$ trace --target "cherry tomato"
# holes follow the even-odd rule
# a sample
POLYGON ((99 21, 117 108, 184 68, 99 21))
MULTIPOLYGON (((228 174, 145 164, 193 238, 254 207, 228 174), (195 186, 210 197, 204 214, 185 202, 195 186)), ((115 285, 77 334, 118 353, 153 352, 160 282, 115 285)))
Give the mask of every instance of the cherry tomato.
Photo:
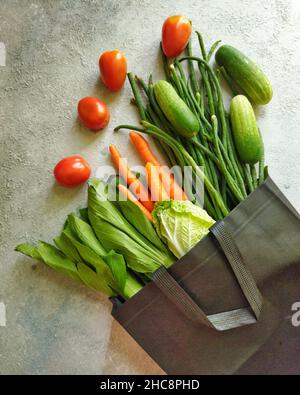
POLYGON ((92 130, 95 131, 105 128, 108 124, 110 119, 110 114, 108 108, 105 103, 94 97, 86 97, 81 99, 78 103, 78 112, 79 118, 83 124, 83 125, 92 130))
POLYGON ((91 169, 89 165, 83 157, 79 156, 72 156, 63 159, 57 163, 54 169, 54 175, 58 183, 63 186, 68 187, 75 187, 87 181, 91 173, 91 169))
POLYGON ((101 78, 103 82, 108 89, 113 92, 119 91, 123 86, 126 78, 127 68, 127 63, 125 57, 122 52, 116 50, 112 50, 114 51, 109 51, 105 52, 100 56, 99 61, 99 65, 101 78))
POLYGON ((192 30, 191 24, 189 20, 186 16, 182 16, 171 16, 165 20, 162 29, 162 45, 164 54, 168 57, 175 57, 179 55, 186 47, 190 37, 192 30))

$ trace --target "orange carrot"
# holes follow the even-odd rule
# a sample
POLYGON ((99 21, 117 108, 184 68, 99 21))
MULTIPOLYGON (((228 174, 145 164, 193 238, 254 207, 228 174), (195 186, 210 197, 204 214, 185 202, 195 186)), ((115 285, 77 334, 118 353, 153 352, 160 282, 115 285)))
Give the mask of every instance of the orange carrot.
POLYGON ((151 162, 147 162, 146 166, 148 182, 148 186, 151 192, 151 197, 153 201, 156 201, 169 200, 169 196, 164 188, 164 187, 161 181, 159 171, 159 167, 155 166, 151 162))
POLYGON ((129 134, 132 142, 134 145, 137 151, 145 163, 149 162, 156 166, 161 166, 161 164, 152 152, 148 143, 144 138, 143 136, 133 131, 132 130, 129 134))
POLYGON ((149 220, 150 221, 152 222, 152 218, 151 214, 140 202, 133 194, 130 190, 123 185, 122 184, 118 184, 118 188, 119 190, 123 195, 126 198, 132 202, 136 204, 149 220))
POLYGON ((136 196, 138 196, 142 204, 148 211, 152 212, 153 208, 154 208, 154 204, 151 200, 151 196, 146 188, 136 177, 130 170, 128 167, 125 159, 121 157, 121 156, 115 145, 111 144, 109 147, 111 157, 116 169, 133 191, 136 196))
POLYGON ((132 142, 134 145, 137 151, 145 163, 149 162, 156 166, 160 166, 160 177, 166 191, 169 191, 169 196, 174 200, 188 200, 187 196, 183 190, 176 182, 172 174, 161 164, 153 153, 148 143, 143 136, 135 132, 131 131, 129 134, 132 142))

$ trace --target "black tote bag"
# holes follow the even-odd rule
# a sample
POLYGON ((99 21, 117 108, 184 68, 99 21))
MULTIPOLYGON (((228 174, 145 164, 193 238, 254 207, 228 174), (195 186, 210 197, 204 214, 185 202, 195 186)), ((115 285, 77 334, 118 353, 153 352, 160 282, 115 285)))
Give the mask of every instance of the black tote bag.
POLYGON ((300 300, 300 219, 299 215, 269 176, 264 183, 233 210, 225 219, 214 226, 208 236, 203 239, 187 254, 173 265, 168 271, 162 268, 155 273, 151 282, 132 298, 124 303, 117 299, 113 301, 112 315, 158 364, 168 374, 233 374, 300 373, 300 328, 292 324, 292 305, 300 300))

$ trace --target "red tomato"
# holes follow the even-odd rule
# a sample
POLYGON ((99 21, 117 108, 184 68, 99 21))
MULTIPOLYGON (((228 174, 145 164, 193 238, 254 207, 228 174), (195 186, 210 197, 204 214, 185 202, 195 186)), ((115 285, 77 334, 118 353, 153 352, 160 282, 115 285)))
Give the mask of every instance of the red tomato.
POLYGON ((79 156, 73 156, 62 159, 60 162, 58 162, 54 169, 54 175, 57 182, 63 186, 68 187, 75 187, 85 182, 89 178, 91 173, 91 169, 89 165, 83 157, 79 156))
POLYGON ((109 51, 105 52, 100 56, 99 61, 99 65, 101 78, 103 82, 108 89, 113 92, 119 91, 123 86, 126 78, 127 68, 127 63, 125 57, 122 52, 116 50, 112 50, 114 51, 109 51))
POLYGON ((84 125, 88 128, 95 131, 105 128, 108 124, 110 119, 110 114, 108 108, 105 103, 96 98, 92 97, 86 97, 81 99, 78 103, 78 112, 79 118, 84 125))
POLYGON ((189 40, 192 30, 191 24, 188 18, 184 16, 171 16, 165 20, 162 29, 162 45, 164 54, 168 57, 175 57, 179 55, 185 48, 189 40))

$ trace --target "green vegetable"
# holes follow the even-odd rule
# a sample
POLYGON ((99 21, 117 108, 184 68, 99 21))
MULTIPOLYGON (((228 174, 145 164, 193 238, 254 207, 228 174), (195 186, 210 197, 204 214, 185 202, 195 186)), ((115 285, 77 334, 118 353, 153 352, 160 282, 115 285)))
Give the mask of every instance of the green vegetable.
POLYGON ((267 104, 272 98, 273 93, 271 84, 268 78, 256 64, 241 52, 232 46, 226 45, 222 45, 218 50, 215 57, 217 62, 220 66, 223 66, 230 77, 243 91, 250 99, 255 104, 267 104))
POLYGON ((134 204, 131 201, 128 200, 124 201, 118 201, 118 207, 123 215, 132 226, 151 243, 161 251, 165 252, 165 253, 169 254, 169 253, 166 247, 162 242, 158 236, 153 226, 146 216, 141 211, 138 206, 134 204))
POLYGON ((80 256, 80 261, 83 261, 100 274, 100 275, 105 276, 106 280, 110 285, 112 287, 114 287, 114 283, 109 269, 103 258, 96 253, 88 246, 84 244, 78 239, 76 234, 74 234, 68 225, 63 231, 62 233, 75 248, 80 256))
POLYGON ((73 245, 72 241, 70 241, 67 235, 64 232, 59 236, 54 239, 54 242, 58 249, 59 249, 70 259, 76 262, 82 261, 81 260, 80 256, 78 253, 75 246, 73 245))
POLYGON ((78 273, 82 280, 85 285, 93 289, 101 292, 109 296, 113 296, 115 293, 106 282, 100 277, 99 277, 98 273, 94 271, 82 262, 79 262, 77 265, 78 273))
POLYGON ((126 264, 124 258, 121 254, 116 253, 116 252, 112 250, 106 255, 105 260, 112 273, 117 286, 116 288, 122 292, 124 290, 126 282, 127 277, 127 273, 126 264))
POLYGON ((41 260, 47 265, 54 269, 75 280, 83 283, 91 288, 102 292, 109 296, 113 296, 115 294, 110 285, 107 284, 107 279, 105 276, 101 276, 83 263, 84 262, 79 262, 75 263, 68 258, 59 250, 50 244, 43 242, 39 242, 37 246, 35 247, 28 244, 22 244, 16 247, 16 251, 20 252, 35 259, 41 260))
MULTIPOLYGON (((120 294, 126 299, 130 298, 142 289, 140 282, 131 274, 126 272, 126 266, 123 257, 113 251, 107 254, 107 263, 98 256, 88 247, 83 245, 79 242, 75 244, 82 255, 82 260, 77 262, 71 260, 55 247, 45 242, 39 242, 36 247, 28 244, 21 244, 16 247, 16 251, 41 261, 50 267, 66 275, 74 280, 78 281, 95 290, 103 293, 109 296, 120 294)), ((59 242, 63 243, 67 240, 61 237, 59 242)))
POLYGON ((230 107, 230 116, 232 125, 233 135, 238 154, 241 160, 245 163, 254 164, 261 159, 263 152, 263 143, 257 126, 254 112, 250 102, 244 95, 238 95, 232 99, 230 107))
MULTIPOLYGON (((96 235, 106 250, 113 250, 123 255, 128 266, 136 272, 149 274, 155 271, 162 265, 169 267, 175 260, 173 256, 168 252, 164 246, 158 247, 160 242, 153 238, 154 244, 147 238, 137 231, 137 230, 122 214, 117 208, 118 204, 123 204, 123 202, 114 203, 108 200, 106 184, 97 179, 92 179, 89 184, 88 195, 88 213, 91 224, 96 235)), ((131 211, 132 215, 141 216, 141 212, 132 208, 131 211)), ((134 219, 131 219, 137 227, 140 219, 134 219)), ((127 202, 127 206, 134 205, 132 202, 127 202)), ((152 231, 147 237, 154 237, 152 231)))
MULTIPOLYGON (((82 260, 94 270, 101 279, 105 280, 105 285, 113 289, 117 293, 121 294, 126 300, 141 289, 141 285, 139 283, 131 274, 127 273, 125 261, 122 255, 119 254, 112 250, 108 253, 105 252, 105 256, 100 256, 92 249, 87 245, 83 244, 78 238, 78 234, 72 230, 69 224, 69 220, 72 216, 75 221, 79 219, 73 214, 68 216, 67 225, 62 233, 74 246, 77 250, 82 260)), ((86 237, 85 239, 91 242, 86 237)))
POLYGON ((26 243, 22 243, 15 248, 15 251, 17 251, 36 260, 40 260, 41 261, 42 259, 39 253, 38 252, 36 247, 26 243))
POLYGON ((88 214, 88 208, 86 207, 87 208, 83 208, 79 209, 79 215, 82 220, 88 223, 89 223, 88 214))
POLYGON ((166 81, 160 80, 155 84, 154 89, 155 97, 161 109, 168 120, 172 125, 178 134, 187 138, 190 138, 196 135, 199 131, 200 126, 197 118, 183 100, 179 96, 171 84, 166 81))
POLYGON ((205 236, 209 233, 209 228, 216 222, 208 215, 206 211, 195 205, 189 201, 162 201, 157 203, 152 213, 153 223, 159 235, 176 257, 180 258, 186 254, 192 248, 205 236))
POLYGON ((107 253, 98 241, 91 226, 74 214, 70 214, 64 226, 62 233, 57 237, 54 240, 58 248, 46 243, 40 241, 36 247, 26 244, 22 244, 16 247, 16 250, 26 255, 43 262, 52 268, 74 279, 83 283, 91 288, 104 293, 109 296, 118 294, 127 299, 131 297, 139 291, 142 287, 140 283, 132 274, 127 272, 126 264, 123 256, 112 250, 107 253))
POLYGON ((96 253, 102 257, 106 255, 106 251, 105 250, 95 235, 93 230, 91 226, 86 222, 74 214, 70 214, 68 217, 68 224, 73 233, 77 235, 78 239, 84 244, 92 249, 96 253))
POLYGON ((16 247, 16 251, 20 252, 31 257, 42 261, 52 268, 60 272, 61 272, 75 280, 80 282, 82 281, 78 273, 76 264, 68 258, 59 250, 55 247, 47 243, 40 241, 36 247, 26 244, 21 244, 16 247))

